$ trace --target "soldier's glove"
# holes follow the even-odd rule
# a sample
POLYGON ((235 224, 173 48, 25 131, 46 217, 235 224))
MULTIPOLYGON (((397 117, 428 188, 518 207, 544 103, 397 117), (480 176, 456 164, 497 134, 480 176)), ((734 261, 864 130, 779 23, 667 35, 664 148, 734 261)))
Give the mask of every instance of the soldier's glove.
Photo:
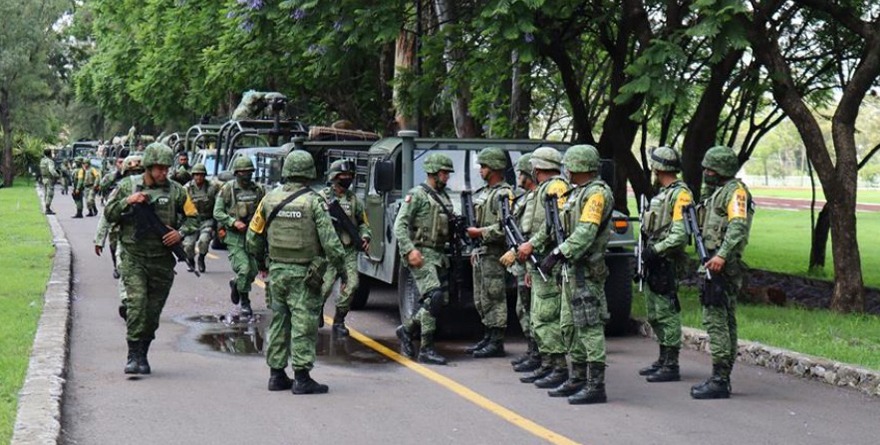
POLYGON ((566 259, 557 246, 541 263, 540 268, 545 274, 549 274, 557 263, 566 259))
POLYGON ((509 250, 499 258, 499 263, 506 267, 510 267, 514 264, 516 260, 516 256, 513 250, 509 250))

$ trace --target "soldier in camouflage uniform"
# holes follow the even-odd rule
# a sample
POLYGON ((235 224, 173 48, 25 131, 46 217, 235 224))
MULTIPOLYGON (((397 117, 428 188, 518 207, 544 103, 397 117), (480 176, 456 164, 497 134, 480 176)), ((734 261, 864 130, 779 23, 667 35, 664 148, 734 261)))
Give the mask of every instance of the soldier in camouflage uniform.
POLYGON ((115 163, 115 170, 111 170, 103 176, 99 182, 100 192, 103 204, 106 200, 115 188, 118 182, 123 176, 125 157, 117 157, 115 163))
POLYGON ((257 205, 263 198, 265 194, 262 185, 252 182, 252 176, 255 169, 252 161, 247 157, 241 157, 235 160, 233 167, 235 179, 224 184, 219 192, 215 201, 213 215, 218 224, 225 232, 224 241, 228 250, 228 255, 232 268, 237 277, 229 281, 231 292, 230 297, 234 305, 241 303, 241 316, 252 316, 252 310, 249 295, 254 280, 257 274, 257 265, 255 259, 248 254, 245 247, 247 227, 256 211, 257 205))
POLYGON ((480 240, 480 244, 472 253, 474 295, 474 302, 485 330, 483 340, 465 350, 476 358, 501 357, 505 355, 504 346, 504 334, 507 324, 507 308, 505 267, 498 260, 507 248, 505 235, 501 222, 501 196, 510 201, 513 199, 512 187, 504 181, 504 176, 507 165, 507 157, 500 148, 490 147, 484 149, 478 154, 477 161, 480 166, 480 175, 487 185, 477 192, 474 204, 477 227, 467 227, 468 238, 480 240))
POLYGON ((736 304, 747 267, 741 257, 747 244, 754 210, 751 194, 745 184, 735 177, 740 165, 736 154, 729 147, 717 146, 707 150, 702 163, 704 183, 715 190, 704 202, 705 208, 701 230, 710 259, 700 267, 701 287, 700 301, 703 307, 703 324, 709 336, 713 367, 712 376, 703 383, 691 388, 691 396, 696 399, 730 398, 730 376, 737 354, 737 337, 736 304), (706 280, 705 269, 711 273, 711 280, 706 280))
POLYGON ((125 374, 151 374, 151 369, 147 359, 149 348, 159 324, 160 316, 173 283, 175 259, 169 247, 182 241, 182 235, 177 229, 189 227, 197 211, 180 185, 167 180, 167 171, 173 161, 172 151, 166 144, 153 143, 145 151, 143 161, 145 172, 121 183, 104 210, 108 223, 119 225, 119 242, 124 252, 119 267, 127 295, 127 329, 128 355, 125 374), (143 234, 136 239, 136 222, 126 215, 135 204, 152 206, 160 220, 173 230, 161 237, 154 233, 143 234))
POLYGON ((396 333, 401 342, 401 353, 411 358, 415 357, 412 337, 417 329, 421 327, 421 342, 417 360, 426 363, 445 365, 447 360, 434 350, 434 335, 436 328, 436 318, 448 298, 448 273, 450 262, 444 248, 451 240, 450 221, 454 217, 453 206, 445 188, 454 167, 452 160, 448 156, 438 153, 431 153, 424 162, 424 170, 427 175, 426 181, 408 192, 396 218, 394 229, 403 263, 408 269, 414 280, 420 296, 417 312, 396 329, 396 333))
POLYGON ((169 178, 177 182, 183 186, 192 180, 192 173, 188 162, 189 162, 188 154, 186 152, 178 153, 178 164, 176 169, 170 174, 169 178))
POLYGON ((651 199, 648 209, 644 209, 642 236, 647 240, 643 257, 647 317, 658 340, 660 353, 658 360, 638 372, 650 382, 680 381, 678 360, 681 343, 681 309, 677 294, 678 284, 677 265, 687 261, 684 249, 688 242, 682 208, 694 201, 689 187, 676 176, 680 170, 680 157, 674 149, 660 146, 651 153, 651 167, 659 187, 658 194, 651 199))
MULTIPOLYGON (((555 388, 568 379, 568 367, 565 356, 568 343, 564 340, 571 337, 572 326, 570 312, 567 305, 562 304, 562 284, 552 277, 561 275, 560 266, 547 274, 548 280, 544 280, 530 263, 528 280, 532 287, 531 318, 532 328, 541 356, 541 366, 519 380, 524 383, 533 383, 540 388, 555 388)), ((531 231, 531 238, 518 249, 518 259, 523 263, 532 252, 543 258, 558 244, 551 234, 550 223, 546 218, 544 206, 546 196, 551 195, 556 196, 556 204, 562 211, 570 185, 566 178, 561 175, 562 156, 559 151, 551 147, 540 147, 532 153, 531 162, 533 174, 539 185, 536 191, 536 205, 524 217, 523 228, 529 227, 531 231)))
POLYGON ((70 181, 70 169, 69 164, 70 160, 68 159, 61 162, 60 169, 59 174, 60 172, 61 191, 62 195, 68 194, 69 185, 70 181))
POLYGON ((73 174, 72 180, 73 186, 72 197, 76 206, 76 213, 72 218, 83 218, 82 212, 86 190, 85 180, 88 173, 87 169, 87 165, 84 165, 84 158, 77 156, 74 161, 76 168, 73 174))
POLYGON ((216 200, 217 192, 216 186, 206 181, 207 169, 203 164, 199 163, 192 168, 192 180, 186 183, 184 188, 198 210, 198 228, 190 233, 185 233, 183 244, 186 253, 191 260, 195 257, 195 248, 198 243, 198 252, 197 265, 199 272, 205 272, 205 257, 208 251, 213 234, 213 228, 214 222, 213 211, 216 200))
POLYGON ((44 149, 44 156, 41 160, 39 166, 42 180, 45 206, 45 214, 50 215, 54 215, 55 213, 51 208, 52 201, 54 197, 54 190, 56 181, 59 179, 59 175, 55 168, 54 161, 52 157, 52 151, 49 149, 44 149))
POLYGON ((328 215, 326 202, 307 187, 308 183, 316 178, 314 162, 308 151, 294 150, 287 155, 282 170, 287 183, 272 191, 260 202, 247 234, 247 250, 257 258, 263 272, 268 269, 269 282, 267 299, 273 315, 269 329, 266 359, 271 371, 267 389, 274 391, 291 389, 294 394, 327 393, 329 386, 315 382, 310 375, 310 370, 314 367, 318 325, 323 299, 320 293, 325 269, 329 267, 344 271, 344 251, 328 215), (285 372, 285 367, 292 362, 294 373, 293 382, 285 372))
POLYGON ((88 211, 87 217, 95 216, 99 214, 96 204, 96 198, 100 188, 101 174, 99 170, 91 166, 88 158, 85 158, 83 162, 84 166, 84 189, 86 204, 88 211))
POLYGON ((335 302, 335 312, 332 331, 337 337, 349 336, 349 332, 345 325, 345 318, 350 309, 353 294, 357 291, 359 285, 358 264, 358 251, 355 247, 355 243, 359 243, 364 252, 368 250, 371 236, 363 202, 349 189, 354 179, 355 165, 353 161, 345 160, 336 160, 330 166, 328 173, 328 185, 318 193, 329 203, 333 200, 337 201, 351 222, 358 230, 358 238, 354 239, 338 222, 334 222, 334 226, 345 252, 345 271, 338 271, 329 267, 324 277, 324 282, 321 293, 325 301, 332 291, 332 287, 339 276, 347 276, 346 286, 341 286, 335 302))

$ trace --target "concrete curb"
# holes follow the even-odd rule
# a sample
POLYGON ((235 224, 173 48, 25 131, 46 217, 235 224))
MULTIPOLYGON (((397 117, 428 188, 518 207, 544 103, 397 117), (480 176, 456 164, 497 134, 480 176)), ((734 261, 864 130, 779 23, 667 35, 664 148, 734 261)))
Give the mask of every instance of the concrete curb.
MULTIPOLYGON (((782 373, 841 387, 849 387, 871 396, 880 397, 880 372, 848 364, 774 347, 767 346, 757 342, 739 340, 738 345, 738 362, 760 366, 782 373)), ((682 327, 682 344, 687 348, 709 353, 709 336, 704 330, 682 327)), ((647 337, 653 337, 653 331, 647 320, 638 320, 638 333, 647 337)))
POLYGON ((68 352, 68 340, 70 320, 70 297, 72 286, 72 254, 71 247, 56 216, 47 214, 47 219, 51 227, 55 252, 51 274, 44 295, 44 306, 35 337, 25 380, 19 395, 17 416, 11 444, 15 445, 36 444, 58 444, 61 432, 61 407, 65 381, 68 352))

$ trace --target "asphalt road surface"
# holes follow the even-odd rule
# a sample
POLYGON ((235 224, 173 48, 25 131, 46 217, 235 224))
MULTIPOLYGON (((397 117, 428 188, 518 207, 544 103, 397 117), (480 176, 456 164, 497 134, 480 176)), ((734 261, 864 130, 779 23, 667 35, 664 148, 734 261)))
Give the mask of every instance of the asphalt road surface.
MULTIPOLYGON (((207 273, 197 278, 180 267, 150 354, 153 375, 132 378, 123 374, 126 351, 124 324, 117 314, 118 297, 108 254, 96 257, 92 242, 98 218, 70 219, 74 211, 70 197, 56 194, 54 207, 72 245, 75 257, 75 278, 69 372, 63 409, 63 440, 64 444, 450 444, 522 444, 547 443, 620 444, 877 444, 880 401, 854 391, 796 379, 757 367, 737 365, 733 377, 734 396, 729 400, 695 401, 688 396, 689 387, 705 379, 710 369, 709 356, 692 351, 682 352, 682 382, 652 384, 637 375, 637 369, 656 358, 656 345, 648 339, 633 337, 608 340, 607 405, 576 406, 546 396, 545 391, 519 382, 507 358, 475 360, 462 352, 475 338, 440 339, 439 347, 451 360, 451 366, 423 366, 398 356, 394 329, 397 323, 396 293, 392 287, 374 288, 368 308, 349 315, 353 338, 340 341, 331 338, 327 326, 320 331, 319 357, 312 377, 330 386, 330 394, 303 396, 265 390, 269 371, 261 354, 268 317, 262 290, 256 285, 252 297, 258 320, 242 324, 228 298, 229 265, 223 250, 209 256, 207 273)), ((506 343, 511 356, 526 350, 521 336, 506 343)))

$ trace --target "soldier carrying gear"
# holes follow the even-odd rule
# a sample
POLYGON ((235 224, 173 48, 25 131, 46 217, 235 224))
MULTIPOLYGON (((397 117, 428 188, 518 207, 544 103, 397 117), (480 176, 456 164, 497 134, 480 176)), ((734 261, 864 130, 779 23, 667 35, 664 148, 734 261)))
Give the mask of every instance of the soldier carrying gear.
POLYGON ((55 182, 60 178, 60 174, 56 171, 51 149, 44 149, 44 156, 41 160, 39 165, 43 188, 43 193, 45 204, 45 214, 49 215, 53 215, 56 213, 51 209, 51 205, 54 195, 55 182))
POLYGON ((310 371, 314 367, 318 324, 323 297, 320 293, 325 269, 329 267, 344 272, 344 251, 330 219, 325 201, 308 188, 308 183, 316 177, 314 162, 309 152, 294 149, 286 157, 281 172, 287 182, 266 195, 259 204, 247 231, 247 250, 260 263, 261 274, 267 274, 272 287, 267 287, 267 302, 274 315, 269 328, 266 362, 270 368, 268 391, 292 390, 293 394, 316 394, 329 392, 328 386, 311 379, 310 371), (294 380, 288 377, 285 370, 290 362, 294 371, 294 380))
POLYGON ((396 333, 401 342, 401 350, 404 355, 414 359, 415 353, 412 338, 417 328, 421 327, 421 342, 418 357, 419 362, 443 365, 447 360, 434 350, 434 335, 436 328, 436 318, 447 300, 449 259, 445 251, 445 246, 452 238, 450 223, 455 216, 452 204, 445 188, 451 173, 455 173, 452 158, 440 153, 431 153, 424 162, 424 169, 427 174, 426 181, 410 190, 404 199, 395 221, 394 229, 403 263, 413 278, 420 296, 420 305, 416 313, 397 328, 396 333))
POLYGON ((345 251, 345 271, 329 268, 325 274, 321 294, 326 302, 338 277, 347 276, 347 281, 345 285, 340 287, 339 292, 336 297, 334 318, 332 331, 337 338, 348 336, 350 332, 345 325, 345 318, 349 310, 353 296, 359 285, 358 264, 358 250, 368 251, 371 237, 369 225, 366 215, 364 203, 349 189, 354 179, 356 167, 354 161, 340 159, 332 162, 327 174, 329 185, 323 189, 319 193, 329 205, 337 206, 344 214, 339 217, 348 219, 350 227, 356 228, 357 233, 353 235, 354 228, 350 231, 345 229, 343 221, 334 221, 334 226, 345 251))
POLYGON ((170 179, 174 180, 180 184, 183 185, 189 182, 192 178, 192 174, 190 170, 188 153, 184 152, 178 153, 178 163, 177 167, 174 171, 170 176, 170 179))
POLYGON ((248 317, 253 314, 249 297, 251 286, 257 274, 257 265, 255 259, 247 253, 245 246, 247 227, 256 211, 259 201, 263 199, 265 192, 262 186, 252 181, 252 176, 255 169, 253 163, 249 157, 244 156, 236 159, 232 165, 236 180, 225 183, 217 195, 214 206, 213 215, 219 226, 225 229, 226 233, 224 241, 228 249, 228 255, 232 268, 236 275, 229 283, 230 289, 230 298, 233 304, 241 304, 241 315, 248 317))
POLYGON ((218 191, 216 185, 206 182, 207 169, 201 162, 192 167, 192 180, 185 183, 184 188, 198 210, 198 230, 191 233, 186 233, 183 243, 184 249, 190 260, 194 260, 196 245, 198 245, 198 251, 197 266, 200 273, 206 272, 205 258, 208 251, 213 234, 214 220, 213 211, 218 191))
POLYGON ((480 166, 480 176, 487 183, 474 199, 476 218, 476 227, 467 227, 467 237, 481 240, 480 247, 474 249, 472 254, 474 295, 474 302, 485 330, 485 335, 480 341, 466 350, 476 358, 497 357, 504 356, 504 333, 507 323, 506 279, 504 266, 494 259, 501 257, 507 248, 505 233, 501 225, 501 196, 512 202, 513 196, 512 187, 504 181, 504 173, 508 165, 507 156, 501 148, 487 147, 479 152, 477 160, 480 166), (485 256, 490 260, 480 261, 479 256, 485 256))
POLYGON ((75 162, 78 167, 74 173, 73 182, 73 191, 72 196, 76 204, 77 214, 72 218, 83 218, 82 211, 86 198, 89 212, 87 216, 93 216, 97 214, 97 210, 94 206, 94 187, 100 178, 97 170, 91 167, 88 159, 79 156, 75 158, 75 162))

